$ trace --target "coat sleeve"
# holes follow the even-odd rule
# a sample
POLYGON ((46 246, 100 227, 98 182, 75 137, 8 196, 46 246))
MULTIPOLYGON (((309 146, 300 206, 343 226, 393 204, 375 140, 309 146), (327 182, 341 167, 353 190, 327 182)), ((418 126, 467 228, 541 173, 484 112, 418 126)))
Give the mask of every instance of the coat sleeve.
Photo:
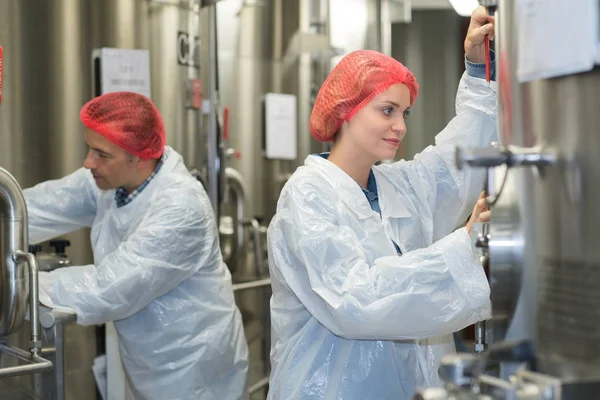
POLYGON ((388 170, 389 175, 408 180, 422 196, 424 201, 428 203, 433 216, 434 238, 439 239, 447 234, 464 222, 472 210, 478 195, 484 189, 485 169, 465 168, 459 171, 456 167, 455 152, 457 147, 489 147, 497 138, 495 81, 488 85, 485 80, 472 77, 465 73, 461 79, 456 98, 456 115, 436 137, 434 146, 430 146, 415 156, 413 161, 401 161, 380 167, 388 170))
MULTIPOLYGON (((137 229, 111 253, 105 256, 99 264, 64 268, 43 274, 40 280, 40 300, 50 307, 68 308, 77 313, 77 322, 82 325, 97 324, 126 318, 145 308, 150 302, 168 292, 197 271, 203 266, 210 266, 215 264, 214 260, 220 257, 216 228, 209 210, 203 211, 182 205, 183 201, 166 198, 161 200, 153 200, 152 213, 148 212, 137 229)), ((95 245, 102 246, 102 242, 95 245)))
POLYGON ((291 186, 283 193, 278 206, 278 213, 268 231, 270 268, 278 270, 272 276, 282 276, 285 283, 293 292, 312 316, 336 335, 350 339, 393 340, 420 339, 454 332, 474 323, 488 318, 490 310, 490 290, 484 271, 474 255, 466 229, 460 229, 426 248, 408 252, 401 256, 388 256, 377 259, 372 265, 367 262, 363 246, 354 231, 347 226, 338 224, 335 215, 336 205, 325 200, 317 188, 310 189, 291 186))
POLYGON ((97 189, 90 172, 83 168, 58 180, 53 180, 41 183, 24 191, 28 214, 29 241, 33 244, 42 242, 47 240, 76 230, 85 227, 91 227, 96 213, 97 189))

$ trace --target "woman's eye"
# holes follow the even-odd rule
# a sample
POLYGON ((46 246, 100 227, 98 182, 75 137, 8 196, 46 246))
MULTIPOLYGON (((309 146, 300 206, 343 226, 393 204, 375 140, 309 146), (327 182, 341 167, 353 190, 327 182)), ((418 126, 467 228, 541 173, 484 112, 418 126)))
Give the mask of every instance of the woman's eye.
POLYGON ((403 112, 403 116, 405 120, 409 117, 410 113, 410 111, 408 110, 403 112))
POLYGON ((390 116, 392 114, 393 108, 391 107, 385 107, 383 110, 383 111, 386 116, 390 116))

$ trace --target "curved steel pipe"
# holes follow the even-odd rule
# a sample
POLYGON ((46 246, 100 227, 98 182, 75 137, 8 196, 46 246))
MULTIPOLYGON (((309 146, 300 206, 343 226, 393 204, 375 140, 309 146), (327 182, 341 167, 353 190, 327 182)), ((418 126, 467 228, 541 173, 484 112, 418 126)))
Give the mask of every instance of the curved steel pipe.
POLYGON ((26 251, 28 247, 28 225, 26 204, 23 193, 18 183, 12 175, 4 169, 0 167, 0 252, 2 259, 0 266, 0 337, 6 336, 18 330, 25 318, 30 291, 29 286, 29 277, 26 270, 26 264, 14 258, 15 254, 19 251, 26 251))
POLYGON ((245 219, 246 197, 247 190, 243 176, 234 168, 227 167, 225 170, 225 175, 228 187, 235 194, 236 206, 237 231, 236 240, 236 246, 231 255, 231 259, 234 260, 243 252, 244 244, 244 223, 245 219))
POLYGON ((30 346, 30 350, 33 357, 38 356, 38 353, 42 346, 41 342, 39 313, 39 283, 38 276, 39 268, 36 257, 31 253, 18 250, 13 257, 17 262, 26 262, 28 266, 29 275, 30 306, 31 335, 30 346))

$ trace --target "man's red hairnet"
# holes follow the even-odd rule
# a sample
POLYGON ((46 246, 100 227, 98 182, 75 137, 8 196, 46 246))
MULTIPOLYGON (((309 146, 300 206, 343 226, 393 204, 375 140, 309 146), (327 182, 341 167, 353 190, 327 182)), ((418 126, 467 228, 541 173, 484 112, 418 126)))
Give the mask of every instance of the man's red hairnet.
POLYGON ((132 92, 111 92, 95 98, 84 105, 80 112, 80 119, 86 127, 102 135, 110 141, 130 153, 143 159, 158 159, 163 154, 166 141, 163 121, 159 112, 153 104, 150 99, 140 94, 132 92))
POLYGON ((314 138, 322 142, 330 142, 344 121, 348 121, 363 107, 379 94, 386 91, 392 84, 402 83, 406 84, 410 93, 410 105, 412 106, 418 95, 418 84, 413 74, 403 65, 395 59, 379 52, 370 50, 360 50, 349 53, 336 65, 323 84, 317 96, 310 119, 310 131, 314 138))

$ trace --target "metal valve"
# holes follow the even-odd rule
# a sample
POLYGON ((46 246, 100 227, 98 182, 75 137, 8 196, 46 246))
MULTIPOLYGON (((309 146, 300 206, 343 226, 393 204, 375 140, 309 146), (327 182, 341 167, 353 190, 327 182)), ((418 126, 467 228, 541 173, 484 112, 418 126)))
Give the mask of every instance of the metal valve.
POLYGON ((499 145, 499 146, 484 148, 457 148, 455 155, 456 165, 459 170, 463 168, 465 164, 474 167, 483 167, 487 168, 505 165, 509 167, 518 166, 526 166, 528 165, 542 167, 548 165, 556 164, 557 159, 557 155, 555 151, 538 147, 523 148, 515 146, 505 146, 499 145))

